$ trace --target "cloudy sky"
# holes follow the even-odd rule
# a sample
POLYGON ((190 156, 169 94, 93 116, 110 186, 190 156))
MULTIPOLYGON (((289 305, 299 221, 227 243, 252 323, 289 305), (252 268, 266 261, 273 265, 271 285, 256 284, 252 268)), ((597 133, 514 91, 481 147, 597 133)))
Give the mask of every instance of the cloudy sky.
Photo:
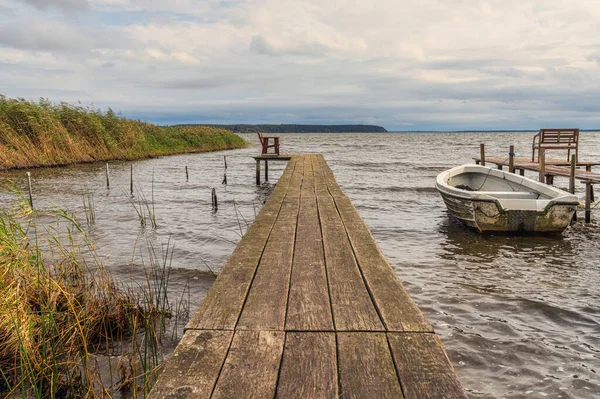
POLYGON ((81 102, 105 109, 109 106, 127 116, 160 123, 377 123, 391 130, 447 130, 536 129, 547 126, 600 128, 600 3, 596 0, 353 0, 201 0, 0 0, 0 94, 30 99, 47 98, 53 101, 81 102))

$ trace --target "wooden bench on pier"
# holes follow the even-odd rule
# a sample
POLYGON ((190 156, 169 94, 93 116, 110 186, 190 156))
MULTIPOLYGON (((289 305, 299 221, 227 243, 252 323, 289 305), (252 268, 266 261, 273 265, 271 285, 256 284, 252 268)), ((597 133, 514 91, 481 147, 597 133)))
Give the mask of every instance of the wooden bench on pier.
POLYGON ((571 150, 574 151, 576 163, 578 159, 578 149, 579 129, 575 128, 571 128, 569 129, 540 129, 540 132, 534 136, 532 146, 532 156, 531 161, 535 162, 536 149, 540 155, 540 149, 547 150, 567 150, 567 162, 569 162, 571 158, 571 150))
POLYGON ((224 266, 218 277, 190 321, 182 340, 165 366, 151 394, 151 398, 367 398, 466 398, 439 338, 409 295, 380 250, 366 224, 336 182, 332 172, 321 155, 294 155, 289 161, 272 194, 224 266))

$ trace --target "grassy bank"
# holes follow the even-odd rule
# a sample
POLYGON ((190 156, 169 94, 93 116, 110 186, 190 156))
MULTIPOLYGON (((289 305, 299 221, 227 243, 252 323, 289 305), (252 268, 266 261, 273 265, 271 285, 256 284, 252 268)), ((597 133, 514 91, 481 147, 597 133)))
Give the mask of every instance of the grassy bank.
POLYGON ((127 119, 117 115, 110 109, 105 112, 87 107, 78 106, 64 103, 54 104, 44 100, 33 102, 20 99, 9 99, 0 95, 0 169, 5 169, 63 165, 84 162, 115 160, 133 160, 156 156, 190 152, 213 151, 245 147, 247 143, 239 136, 225 129, 202 126, 185 126, 161 127, 144 122, 127 119))
POLYGON ((162 255, 153 251, 148 258, 150 264, 145 266, 147 281, 141 286, 125 286, 112 277, 88 239, 85 231, 74 217, 61 210, 38 215, 23 202, 18 211, 0 212, 0 328, 0 397, 45 398, 94 398, 123 396, 142 397, 150 390, 163 357, 161 348, 164 340, 178 340, 174 334, 180 317, 185 318, 189 312, 185 301, 170 305, 166 295, 172 248, 167 245, 167 250, 162 255), (57 218, 54 224, 46 222, 53 215, 57 218), (38 216, 43 216, 45 223, 38 223, 38 216), (108 367, 98 365, 108 360, 108 367))

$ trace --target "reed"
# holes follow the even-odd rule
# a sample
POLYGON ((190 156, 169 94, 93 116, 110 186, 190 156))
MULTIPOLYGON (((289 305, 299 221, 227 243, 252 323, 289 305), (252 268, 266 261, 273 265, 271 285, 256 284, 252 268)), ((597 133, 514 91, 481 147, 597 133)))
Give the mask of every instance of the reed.
POLYGON ((52 212, 56 219, 56 225, 37 223, 39 215, 26 204, 19 204, 13 210, 0 213, 0 304, 0 397, 15 396, 36 398, 79 397, 91 398, 112 396, 118 391, 130 391, 134 397, 145 394, 150 390, 163 357, 162 342, 170 337, 177 339, 177 324, 189 317, 189 300, 185 300, 185 288, 179 301, 171 304, 167 295, 169 277, 174 247, 169 243, 159 252, 148 242, 150 250, 149 263, 144 265, 147 278, 145 284, 138 286, 127 286, 112 277, 89 240, 86 232, 75 217, 60 209, 52 212), (108 384, 98 365, 98 359, 106 355, 119 356, 120 364, 115 372, 120 378, 115 383, 112 368, 108 384))
POLYGON ((248 143, 239 136, 227 130, 205 126, 183 126, 161 127, 136 120, 127 119, 117 114, 110 108, 105 112, 97 109, 64 103, 55 104, 43 99, 36 102, 19 99, 10 99, 0 95, 0 169, 6 169, 64 165, 75 163, 114 160, 132 160, 179 153, 213 151, 245 147, 248 143))

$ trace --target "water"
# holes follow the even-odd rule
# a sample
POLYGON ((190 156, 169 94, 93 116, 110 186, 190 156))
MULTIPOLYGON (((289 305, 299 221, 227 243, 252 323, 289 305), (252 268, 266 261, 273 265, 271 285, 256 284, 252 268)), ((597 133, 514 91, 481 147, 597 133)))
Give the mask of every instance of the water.
MULTIPOLYGON (((282 153, 322 152, 345 193, 351 198, 405 286, 440 335, 461 382, 471 397, 509 398, 532 397, 565 398, 600 398, 600 242, 600 212, 594 212, 591 225, 577 223, 558 237, 481 236, 450 219, 434 186, 435 175, 452 166, 468 163, 479 154, 479 142, 485 142, 488 156, 508 156, 508 145, 515 144, 517 156, 530 156, 532 133, 439 133, 431 134, 285 134, 282 138, 282 153)), ((255 165, 251 155, 258 153, 258 147, 226 152, 182 155, 134 162, 137 201, 141 190, 150 201, 153 186, 157 229, 146 228, 152 243, 164 246, 169 239, 175 244, 170 287, 172 297, 178 297, 187 282, 191 285, 192 310, 199 303, 214 280, 208 269, 219 270, 270 192, 286 163, 270 162, 270 183, 255 187, 255 165), (217 213, 211 210, 211 190, 215 186, 220 204, 217 213), (223 155, 227 155, 229 185, 223 187, 223 155), (185 175, 186 164, 191 175, 187 183, 185 175)), ((33 171, 36 208, 51 208, 54 202, 82 216, 82 194, 92 190, 96 204, 96 221, 89 234, 116 274, 124 279, 140 279, 143 244, 139 219, 128 197, 130 163, 111 163, 111 189, 106 191, 103 163, 33 171)), ((581 132, 581 160, 600 160, 600 133, 581 132)), ((1 174, 14 179, 24 191, 26 184, 23 171, 1 174)), ((567 179, 555 178, 556 186, 568 187, 567 179)), ((0 201, 7 201, 12 195, 0 191, 0 201)), ((257 142, 255 135, 246 135, 247 140, 257 142)), ((581 196, 583 187, 576 187, 581 196)))

